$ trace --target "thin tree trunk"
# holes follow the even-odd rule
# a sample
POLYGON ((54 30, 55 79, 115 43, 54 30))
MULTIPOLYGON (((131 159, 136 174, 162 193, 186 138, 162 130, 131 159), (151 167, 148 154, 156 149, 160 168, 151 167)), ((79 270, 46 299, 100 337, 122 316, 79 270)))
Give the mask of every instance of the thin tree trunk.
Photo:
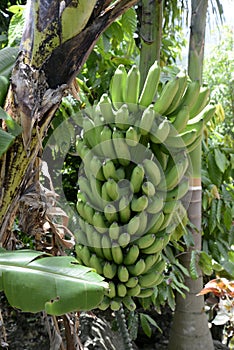
MULTIPOLYGON (((203 349, 210 350, 214 349, 212 338, 208 326, 208 322, 205 310, 204 298, 197 295, 203 287, 203 278, 202 273, 197 264, 197 269, 199 277, 196 280, 186 277, 185 283, 189 288, 189 292, 185 292, 187 298, 183 299, 177 292, 176 299, 176 307, 169 342, 169 350, 199 350, 203 349)), ((201 210, 202 189, 201 184, 201 144, 190 154, 193 172, 190 181, 190 189, 187 198, 191 197, 188 208, 188 218, 195 228, 191 230, 194 238, 194 246, 182 255, 180 259, 182 264, 189 270, 192 250, 201 250, 202 245, 201 228, 201 219, 202 215, 201 210)), ((189 56, 188 71, 192 80, 197 80, 202 81, 202 75, 204 52, 204 48, 206 21, 206 16, 208 4, 208 0, 192 0, 191 29, 190 35, 189 56)))
POLYGON ((140 20, 141 24, 140 34, 141 38, 140 64, 141 77, 141 85, 144 82, 149 68, 154 62, 156 60, 160 63, 160 54, 162 38, 162 31, 163 9, 163 0, 151 0, 153 1, 146 0, 142 0, 142 7, 140 20))
MULTIPOLYGON (((44 0, 31 0, 28 4, 28 15, 23 36, 19 55, 12 73, 12 79, 11 90, 6 105, 6 110, 23 128, 22 136, 17 137, 14 143, 0 160, 0 239, 1 245, 5 246, 9 239, 10 229, 15 216, 19 199, 32 174, 34 163, 40 149, 42 141, 50 124, 52 118, 66 90, 87 59, 96 42, 104 30, 118 17, 137 2, 137 0, 120 0, 111 5, 111 0, 92 1, 93 6, 87 3, 86 23, 84 27, 66 40, 62 36, 64 26, 70 30, 69 16, 66 23, 62 23, 63 11, 57 0, 48 1, 44 0)), ((86 2, 76 0, 64 6, 70 6, 76 8, 86 2)))

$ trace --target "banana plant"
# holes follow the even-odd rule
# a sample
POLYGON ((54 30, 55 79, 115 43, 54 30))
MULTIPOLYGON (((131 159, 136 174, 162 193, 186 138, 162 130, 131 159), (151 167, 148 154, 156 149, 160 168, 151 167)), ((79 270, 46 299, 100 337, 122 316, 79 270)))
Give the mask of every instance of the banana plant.
POLYGON ((105 292, 108 288, 108 283, 104 282, 102 277, 95 272, 90 268, 80 265, 78 261, 74 257, 68 256, 60 256, 54 257, 48 254, 32 250, 20 250, 12 252, 1 249, 0 256, 0 290, 4 292, 11 306, 18 308, 25 312, 37 312, 45 310, 48 314, 55 315, 59 315, 78 310, 78 311, 94 309, 102 300, 105 292))

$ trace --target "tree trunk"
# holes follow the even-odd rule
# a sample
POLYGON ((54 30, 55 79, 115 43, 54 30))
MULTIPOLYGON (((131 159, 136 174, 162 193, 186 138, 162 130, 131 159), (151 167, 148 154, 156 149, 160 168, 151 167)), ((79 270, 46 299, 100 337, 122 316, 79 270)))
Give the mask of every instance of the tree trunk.
POLYGON ((41 0, 31 0, 28 4, 28 14, 22 39, 19 55, 12 73, 12 82, 6 105, 6 110, 15 120, 21 124, 23 131, 0 160, 0 239, 1 245, 6 246, 9 239, 10 231, 16 212, 19 199, 33 173, 34 162, 41 148, 41 144, 55 112, 64 94, 86 60, 103 31, 118 17, 137 2, 137 0, 120 0, 111 5, 111 0, 86 1, 79 0, 64 2, 41 0), (76 17, 77 25, 74 29, 70 24, 76 17), (69 6, 69 16, 66 11, 69 6), (61 3, 65 3, 62 9, 61 3))
POLYGON ((160 63, 160 54, 162 38, 162 31, 163 9, 163 0, 154 0, 150 1, 146 0, 142 0, 142 7, 140 19, 141 25, 140 32, 141 40, 140 63, 141 81, 141 85, 144 82, 149 68, 156 60, 160 63))
MULTIPOLYGON (((197 269, 199 277, 195 280, 190 278, 186 278, 185 283, 189 288, 189 292, 185 292, 187 298, 183 299, 177 292, 176 299, 176 307, 169 342, 169 350, 198 350, 205 349, 210 350, 214 349, 212 338, 208 326, 208 322, 204 307, 204 298, 196 296, 203 287, 203 275, 197 264, 197 269)), ((190 189, 187 198, 191 197, 188 208, 188 216, 190 221, 196 228, 191 230, 194 238, 194 246, 181 256, 181 263, 189 270, 192 250, 201 250, 202 245, 201 230, 201 198, 202 194, 201 181, 201 144, 190 154, 193 172, 190 181, 190 189)), ((206 20, 208 0, 192 0, 191 30, 190 33, 189 58, 188 68, 189 74, 192 80, 198 79, 201 83, 202 77, 206 20)))

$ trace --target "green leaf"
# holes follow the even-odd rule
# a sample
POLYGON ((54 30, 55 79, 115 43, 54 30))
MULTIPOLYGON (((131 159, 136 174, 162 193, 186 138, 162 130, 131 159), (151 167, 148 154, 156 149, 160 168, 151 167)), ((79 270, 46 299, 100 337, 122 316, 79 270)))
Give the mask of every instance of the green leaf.
POLYGON ((10 134, 11 133, 6 132, 0 128, 0 157, 5 153, 10 146, 13 141, 15 137, 10 134))
POLYGON ((18 48, 14 47, 6 47, 0 50, 0 75, 2 75, 6 77, 7 78, 9 78, 18 53, 18 48))
POLYGON ((162 331, 153 318, 146 314, 142 313, 140 313, 140 320, 142 328, 145 334, 149 337, 151 337, 152 333, 151 325, 155 327, 162 333, 162 331))
POLYGON ((215 161, 218 167, 223 174, 227 168, 229 162, 228 161, 224 153, 223 154, 219 148, 216 148, 214 151, 215 157, 215 161))
POLYGON ((7 126, 8 130, 8 132, 14 136, 18 136, 22 131, 22 127, 18 124, 15 121, 11 116, 7 114, 5 110, 1 107, 0 108, 0 119, 4 120, 7 126))
POLYGON ((193 250, 192 250, 191 254, 190 267, 190 275, 192 279, 197 279, 199 277, 196 264, 197 256, 197 251, 193 250))
POLYGON ((132 38, 137 28, 137 17, 136 12, 133 8, 129 8, 122 16, 121 21, 123 27, 123 31, 124 33, 128 33, 132 38))
POLYGON ((211 151, 208 156, 208 165, 209 177, 214 184, 219 188, 222 182, 222 174, 220 170, 216 164, 216 162, 214 158, 214 156, 211 151))
POLYGON ((4 292, 11 306, 18 308, 25 312, 38 312, 44 310, 49 314, 58 315, 77 310, 90 310, 96 307, 101 301, 105 291, 108 287, 107 283, 103 281, 103 278, 94 272, 90 268, 79 265, 77 260, 73 257, 67 256, 53 257, 47 254, 30 250, 20 250, 20 251, 0 253, 0 287, 4 292))

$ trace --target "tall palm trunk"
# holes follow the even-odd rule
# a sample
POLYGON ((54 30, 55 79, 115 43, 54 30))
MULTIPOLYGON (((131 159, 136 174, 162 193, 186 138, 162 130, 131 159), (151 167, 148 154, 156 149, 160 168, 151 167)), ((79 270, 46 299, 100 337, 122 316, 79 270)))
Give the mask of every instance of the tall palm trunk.
POLYGON ((22 136, 20 135, 0 160, 0 241, 2 246, 6 245, 9 238, 11 225, 14 219, 20 197, 33 173, 34 163, 40 149, 42 141, 53 116, 63 96, 64 92, 69 86, 74 78, 80 70, 102 32, 118 17, 137 2, 137 0, 120 0, 111 5, 111 0, 77 0, 65 2, 41 0, 32 0, 28 2, 28 12, 19 55, 12 73, 12 82, 6 105, 6 110, 23 128, 22 136))
MULTIPOLYGON (((198 350, 205 349, 210 350, 214 349, 213 343, 208 326, 207 317, 204 310, 204 298, 195 296, 203 287, 203 280, 202 273, 197 265, 197 269, 199 277, 195 280, 190 278, 186 278, 185 283, 189 288, 189 292, 185 292, 187 298, 183 299, 178 293, 176 297, 176 306, 169 344, 169 350, 198 350)), ((208 0, 192 0, 191 29, 190 33, 189 56, 188 72, 192 80, 197 80, 202 81, 202 73, 204 52, 204 48, 207 8, 208 4, 208 0)), ((189 270, 192 249, 197 250, 201 250, 201 197, 202 193, 201 182, 201 143, 191 154, 191 160, 193 171, 190 181, 190 190, 187 197, 191 199, 188 208, 188 216, 191 222, 195 227, 192 231, 194 242, 194 246, 181 256, 181 263, 189 270)))

